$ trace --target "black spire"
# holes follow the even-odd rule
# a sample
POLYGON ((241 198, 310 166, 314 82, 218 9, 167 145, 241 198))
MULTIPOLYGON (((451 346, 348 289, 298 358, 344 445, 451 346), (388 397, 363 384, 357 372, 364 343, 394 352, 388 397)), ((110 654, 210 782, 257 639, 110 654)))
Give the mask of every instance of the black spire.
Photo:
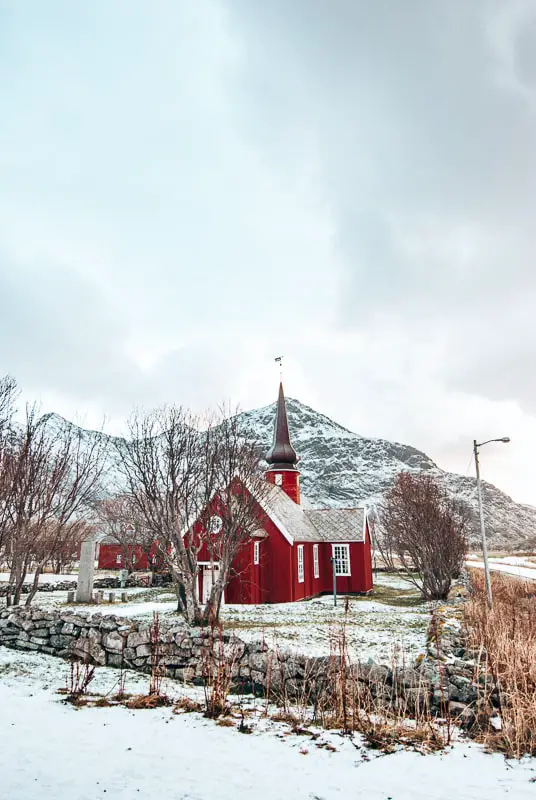
POLYGON ((290 439, 283 386, 281 381, 280 385, 274 431, 274 439, 273 444, 266 456, 266 461, 271 465, 269 469, 296 469, 298 458, 296 452, 290 443, 290 439))

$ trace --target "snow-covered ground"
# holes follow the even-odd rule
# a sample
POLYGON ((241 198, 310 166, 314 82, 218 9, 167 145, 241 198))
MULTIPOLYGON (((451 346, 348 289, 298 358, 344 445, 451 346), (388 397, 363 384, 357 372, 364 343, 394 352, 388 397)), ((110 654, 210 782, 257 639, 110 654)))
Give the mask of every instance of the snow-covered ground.
MULTIPOLYGON (((336 731, 322 732, 316 741, 292 733, 287 725, 256 717, 250 735, 244 736, 234 727, 222 727, 198 714, 174 714, 170 708, 132 711, 122 708, 74 708, 64 703, 55 690, 65 685, 67 664, 53 657, 0 649, 0 795, 11 800, 155 800, 232 800, 253 795, 261 800, 330 800, 341 797, 371 800, 493 800, 508 797, 517 800, 530 800, 535 797, 536 759, 526 759, 519 763, 507 762, 502 756, 486 754, 478 745, 460 741, 443 753, 425 756, 401 750, 387 757, 365 747, 360 737, 341 737, 336 731)), ((118 680, 117 670, 99 667, 92 687, 101 692, 112 691, 118 680)), ((147 678, 128 673, 126 691, 146 691, 147 678)), ((165 689, 175 694, 194 691, 176 685, 165 689)))
MULTIPOLYGON (((68 581, 77 581, 78 577, 78 573, 61 574, 45 573, 40 575, 40 583, 60 583, 68 581)), ((9 572, 0 572, 0 583, 8 583, 9 579, 9 572)), ((30 573, 26 575, 24 582, 28 584, 32 583, 34 579, 34 574, 30 573)))
MULTIPOLYGON (((526 559, 519 558, 516 560, 512 557, 507 559, 489 559, 490 571, 500 572, 524 579, 536 581, 536 564, 526 559)), ((484 568, 484 564, 481 560, 471 559, 467 561, 467 566, 482 569, 484 568)))

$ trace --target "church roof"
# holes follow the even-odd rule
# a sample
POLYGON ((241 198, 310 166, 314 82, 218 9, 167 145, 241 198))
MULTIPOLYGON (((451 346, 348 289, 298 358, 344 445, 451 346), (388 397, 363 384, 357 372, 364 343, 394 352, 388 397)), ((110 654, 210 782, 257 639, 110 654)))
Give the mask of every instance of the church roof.
POLYGON ((305 510, 304 514, 320 534, 323 541, 331 542, 340 541, 364 541, 364 533, 366 513, 365 508, 327 508, 323 509, 305 510))
POLYGON ((366 510, 362 508, 329 509, 305 509, 290 498, 281 487, 268 484, 266 493, 259 500, 261 507, 290 543, 299 542, 360 542, 364 541, 366 510))

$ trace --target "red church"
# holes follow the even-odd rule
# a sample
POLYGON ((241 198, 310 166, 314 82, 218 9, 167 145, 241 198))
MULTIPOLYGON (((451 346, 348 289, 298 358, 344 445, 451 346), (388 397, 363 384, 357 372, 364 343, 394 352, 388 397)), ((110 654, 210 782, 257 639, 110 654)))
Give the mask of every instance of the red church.
MULTIPOLYGON (((259 533, 243 545, 233 566, 233 575, 225 590, 224 602, 246 604, 290 602, 332 592, 335 571, 337 592, 345 594, 370 592, 373 587, 370 531, 365 508, 323 509, 306 509, 301 504, 297 453, 291 445, 283 387, 280 383, 273 444, 266 456, 269 467, 266 473, 270 488, 259 500, 259 533)), ((199 597, 205 603, 212 584, 211 570, 219 568, 208 561, 203 562, 201 551, 199 563, 199 597)), ((210 519, 210 529, 215 532, 222 526, 216 512, 210 519)))
MULTIPOLYGON (((244 544, 233 564, 232 577, 225 590, 223 602, 247 604, 290 602, 332 592, 335 572, 337 592, 341 594, 366 593, 373 589, 370 530, 366 510, 360 507, 339 509, 335 508, 307 509, 301 505, 298 458, 290 440, 284 392, 280 383, 273 444, 266 456, 269 467, 265 475, 270 487, 258 500, 259 530, 252 538, 244 544)), ((123 550, 111 536, 101 540, 98 558, 98 568, 119 569, 125 566, 123 550)), ((218 570, 218 565, 210 562, 208 553, 199 552, 199 598, 205 603, 212 585, 212 570, 218 570)), ((133 540, 129 561, 138 569, 147 569, 150 564, 141 546, 133 540)), ((217 533, 222 527, 217 511, 213 511, 208 524, 212 533, 217 533)))

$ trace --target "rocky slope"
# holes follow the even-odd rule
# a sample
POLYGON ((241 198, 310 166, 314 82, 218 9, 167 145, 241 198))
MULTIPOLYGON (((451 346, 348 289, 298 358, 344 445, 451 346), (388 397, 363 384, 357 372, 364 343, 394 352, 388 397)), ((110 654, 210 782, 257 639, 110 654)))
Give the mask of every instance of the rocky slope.
MULTIPOLYGON (((384 493, 390 488, 399 471, 417 472, 423 470, 431 472, 447 487, 448 491, 464 499, 472 510, 474 521, 473 543, 478 545, 479 533, 476 479, 443 471, 424 453, 412 447, 386 440, 363 437, 350 431, 296 400, 287 398, 287 410, 292 442, 301 459, 299 464, 303 494, 311 505, 353 506, 359 504, 379 507, 384 493)), ((516 503, 507 495, 489 483, 483 482, 483 491, 486 525, 490 546, 496 549, 518 549, 529 539, 536 536, 536 507, 516 503)), ((266 447, 271 443, 276 403, 241 415, 245 423, 266 447)))
MULTIPOLYGON (((381 439, 367 438, 352 432, 296 400, 287 397, 287 410, 292 442, 301 459, 299 464, 304 504, 314 507, 328 506, 352 506, 364 504, 379 509, 384 494, 390 487, 399 471, 429 471, 442 481, 450 492, 464 499, 472 511, 474 522, 473 544, 478 547, 479 533, 476 479, 443 471, 424 453, 412 447, 381 439)), ((489 483, 483 483, 483 490, 486 527, 491 548, 513 550, 522 548, 528 539, 536 537, 536 508, 514 502, 511 498, 489 483)), ((274 403, 266 407, 242 413, 240 417, 255 439, 267 450, 272 440, 276 407, 274 403)), ((117 485, 111 448, 108 490, 113 491, 117 485)), ((49 415, 49 424, 71 424, 56 415, 49 415)), ((105 434, 83 431, 84 437, 101 436, 105 434)))

